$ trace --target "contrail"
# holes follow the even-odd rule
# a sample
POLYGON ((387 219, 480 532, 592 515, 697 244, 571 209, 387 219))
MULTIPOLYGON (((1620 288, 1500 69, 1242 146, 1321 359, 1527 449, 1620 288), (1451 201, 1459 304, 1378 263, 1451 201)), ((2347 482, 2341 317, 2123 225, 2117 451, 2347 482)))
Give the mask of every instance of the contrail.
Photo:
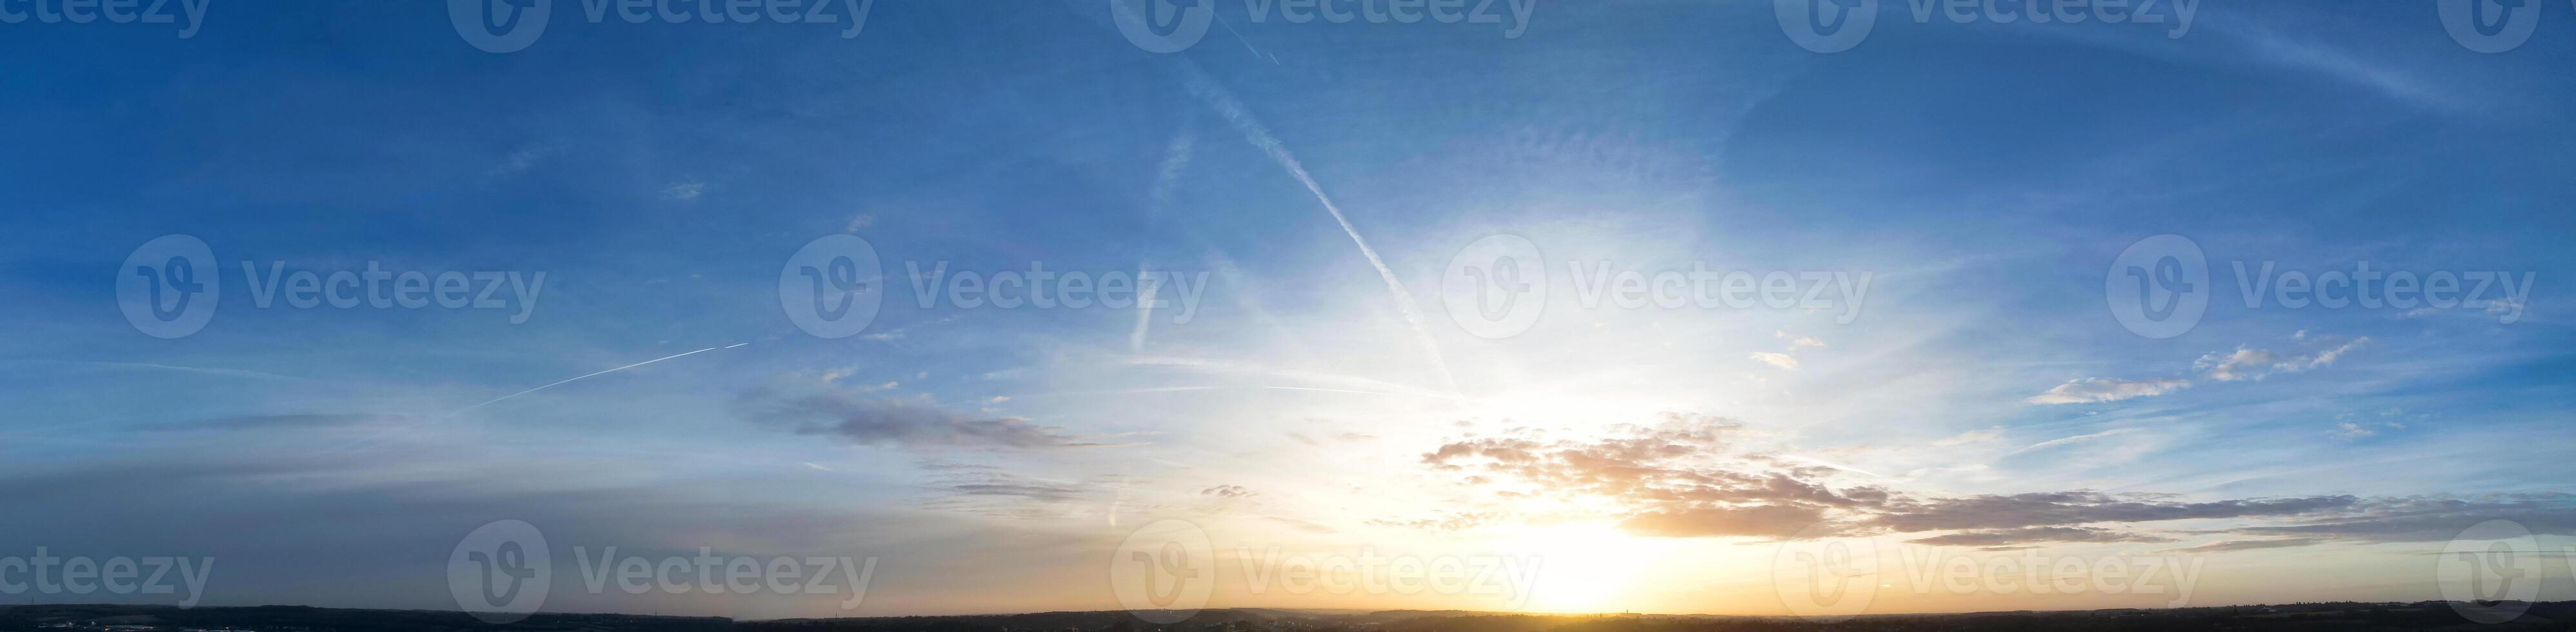
MULTIPOLYGON (((1159 283, 1140 283, 1136 301, 1138 317, 1129 338, 1131 354, 1140 353, 1149 332, 1153 313, 1153 304, 1159 287, 1159 283)), ((1138 278, 1143 279, 1150 270, 1151 262, 1140 262, 1138 278)))
MULTIPOLYGON (((750 344, 746 342, 724 347, 711 347, 622 366, 556 382, 522 391, 460 409, 411 424, 403 424, 404 428, 419 425, 428 421, 435 421, 452 417, 488 405, 556 386, 597 376, 714 350, 736 348, 750 344)), ((342 446, 321 451, 329 452, 347 449, 366 444, 386 434, 390 428, 342 446)))
MULTIPOLYGON (((454 416, 480 407, 537 391, 588 378, 686 356, 719 349, 719 347, 712 347, 664 357, 605 370, 525 390, 451 412, 440 416, 441 418, 454 416)), ((720 348, 727 349, 742 346, 748 342, 720 348)))
POLYGON ((1308 190, 1353 241, 1387 286, 1399 310, 1412 330, 1426 355, 1446 386, 1455 394, 1459 388, 1439 349, 1427 331, 1423 318, 1409 293, 1390 268, 1360 234, 1299 161, 1225 90, 1209 79, 1196 67, 1183 62, 1179 67, 1190 92, 1204 100, 1238 130, 1248 142, 1260 149, 1308 190))

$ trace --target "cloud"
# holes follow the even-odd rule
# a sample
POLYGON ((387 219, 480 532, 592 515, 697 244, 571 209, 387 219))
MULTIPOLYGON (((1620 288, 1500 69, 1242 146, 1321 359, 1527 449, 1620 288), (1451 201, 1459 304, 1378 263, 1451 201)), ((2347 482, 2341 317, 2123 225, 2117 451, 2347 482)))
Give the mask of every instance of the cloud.
POLYGON ((2370 499, 2352 505, 2353 511, 2309 518, 2292 524, 2241 527, 2230 531, 2250 535, 2309 537, 2368 543, 2445 541, 2458 536, 2465 529, 2488 520, 2511 520, 2537 534, 2576 535, 2576 496, 2560 493, 2530 493, 2526 494, 2496 494, 2462 497, 2445 495, 2370 499))
POLYGON ((1826 343, 1818 338, 1810 337, 1793 337, 1783 330, 1775 330, 1775 338, 1788 342, 1792 350, 1808 347, 1825 347, 1826 343))
POLYGON ((1949 437, 1934 441, 1932 445, 1946 447, 1995 440, 2001 436, 2003 430, 1999 425, 1985 429, 1973 430, 1949 437))
POLYGON ((1758 360, 1767 363, 1784 370, 1794 370, 1798 368, 1798 361, 1793 357, 1785 353, 1755 352, 1749 355, 1750 359, 1758 360))
POLYGON ((2207 502, 2173 502, 2156 495, 2072 491, 1932 499, 1925 501, 1897 500, 1867 522, 1899 532, 1946 530, 2003 529, 2112 522, 2125 523, 2202 519, 2305 515, 2351 507, 2361 500, 2352 496, 2228 500, 2207 502))
POLYGON ((666 197, 677 200, 692 200, 697 198, 703 193, 706 184, 693 178, 670 185, 661 192, 666 197))
POLYGON ((1242 498, 1257 495, 1257 493, 1237 485, 1218 485, 1204 490, 1200 494, 1222 498, 1242 498))
POLYGON ((2124 542, 2161 543, 2176 541, 2171 538, 2099 528, 2049 526, 1962 532, 1909 540, 1910 543, 1938 546, 2010 547, 2036 543, 2091 543, 2124 542))
POLYGON ((1737 536, 1786 537, 1823 522, 1825 517, 1822 508, 1798 505, 1753 505, 1747 506, 1706 508, 1648 512, 1635 515, 1619 523, 1621 529, 1634 534, 1663 537, 1737 536))
MULTIPOLYGON (((2540 533, 2576 533, 2576 496, 2553 494, 2476 497, 2374 498, 2334 495, 2188 500, 2172 494, 2078 490, 1926 498, 1877 486, 1840 483, 1848 470, 1794 455, 1743 450, 1726 440, 1745 427, 1726 418, 1665 412, 1656 426, 1619 424, 1589 438, 1554 438, 1549 431, 1527 427, 1449 440, 1421 456, 1421 464, 1492 501, 1425 518, 1370 520, 1369 524, 1455 531, 1511 522, 1609 521, 1627 532, 1645 536, 1775 538, 1924 533, 1915 543, 2006 549, 2051 542, 2174 543, 2174 537, 2137 526, 2173 521, 2233 520, 2237 525, 2197 532, 2245 535, 2244 541, 2193 547, 2205 551, 2303 545, 2307 542, 2443 540, 2484 519, 2516 519, 2540 533), (1533 514, 1522 509, 1532 499, 1552 501, 1541 506, 1581 508, 1533 514)), ((2131 432, 2121 428, 2033 444, 2027 451, 2131 432)), ((1991 440, 2000 427, 1960 434, 1960 440, 1991 440)))
POLYGON ((830 436, 858 444, 912 448, 948 447, 1033 449, 1109 445, 1058 432, 1055 428, 1037 425, 1022 417, 973 417, 925 403, 883 397, 871 398, 834 387, 795 394, 779 387, 765 387, 743 396, 737 405, 745 416, 763 423, 784 426, 799 434, 830 436))
MULTIPOLYGON (((2195 360, 2193 366, 2203 380, 2221 382, 2262 379, 2272 374, 2297 372, 2332 364, 2345 354, 2370 340, 2365 336, 2310 354, 2290 355, 2242 346, 2232 352, 2207 354, 2195 360)), ((2064 383, 2025 401, 2031 404, 2099 403, 2166 394, 2192 386, 2191 380, 2176 378, 2131 381, 2108 378, 2081 378, 2064 383)), ((2322 343, 2322 338, 2311 337, 2305 329, 2292 335, 2297 340, 2322 343)))
POLYGON ((2024 401, 2033 404, 2097 403, 2160 395, 2189 387, 2190 381, 2174 378, 2134 381, 2105 378, 2080 378, 2065 383, 2024 401))
POLYGON ((2194 368, 2205 372, 2203 378, 2213 381, 2259 380, 2277 373, 2291 373, 2331 365, 2351 350, 2370 341, 2366 336, 2350 340, 2332 348, 2305 355, 2287 355, 2241 346, 2233 352, 2207 354, 2195 361, 2194 368))
POLYGON ((2241 540, 2217 542, 2160 551, 2166 553, 2200 554, 2262 549, 2307 546, 2325 542, 2317 538, 2284 538, 2267 540, 2241 540))

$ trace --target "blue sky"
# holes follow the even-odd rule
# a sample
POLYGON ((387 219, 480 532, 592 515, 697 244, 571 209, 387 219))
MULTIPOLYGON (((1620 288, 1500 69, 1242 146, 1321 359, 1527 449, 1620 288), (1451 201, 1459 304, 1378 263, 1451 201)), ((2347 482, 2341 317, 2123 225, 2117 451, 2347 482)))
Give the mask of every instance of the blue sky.
MULTIPOLYGON (((2 150, 1 353, 0 485, 24 508, 0 519, 11 548, 219 558, 204 603, 451 608, 438 563, 467 531, 497 519, 529 520, 559 546, 883 558, 862 615, 1119 607, 1104 559, 1141 523, 1182 518, 1229 546, 1547 556, 1566 572, 1521 605, 1474 595, 1291 596, 1220 583, 1211 604, 1780 613, 1767 572, 1738 565, 1789 535, 1726 517, 1766 506, 1829 525, 1840 535, 1909 541, 1965 532, 2075 555, 2161 554, 2217 542, 2305 540, 2217 553, 2196 604, 2440 597, 2426 552, 2482 518, 2512 518, 2553 543, 2576 531, 2570 464, 2568 277, 2576 14, 2550 3, 2529 43, 2497 55, 2467 50, 2415 3, 2206 5, 2182 38, 2140 25, 1916 22, 1894 1, 1860 47, 1824 55, 1791 43, 1766 2, 1542 3, 1516 38, 1492 24, 1291 24, 1221 1, 1215 30, 1177 54, 1140 51, 1097 3, 875 3, 855 38, 822 24, 591 24, 566 0, 541 38, 517 53, 476 50, 433 3, 214 3, 192 37, 158 24, 1 24, 0 114, 20 123, 2 150), (546 273, 525 323, 500 310, 257 307, 241 263, 328 274, 373 263, 390 270, 546 273), (1848 323, 1829 310, 1584 306, 1569 264, 1620 270, 1867 271, 1873 280, 1848 323), (2521 300, 2448 309, 2246 307, 2232 263, 2297 270, 2501 271, 2533 280, 2521 300), (1186 311, 918 304, 905 267, 1175 273, 1204 280, 1186 311), (779 305, 780 268, 806 243, 834 233, 863 237, 883 259, 884 308, 861 335, 827 340, 800 331, 779 305), (2125 330, 2106 306, 2102 279, 2124 248, 2159 233, 2188 237, 2209 260, 2211 307, 2187 334, 2154 340, 2125 330), (1475 336, 1441 302, 1453 255, 1494 233, 1527 237, 1548 259, 1545 315, 1516 336, 1475 336), (141 244, 174 233, 208 244, 225 294, 202 331, 158 339, 120 317, 115 277, 141 244), (1981 498, 2079 514, 2134 502, 2189 519, 2088 518, 1924 531, 1903 523, 1981 498), (1873 490, 1909 501, 1679 500, 1673 479, 1775 473, 1848 500, 1873 490), (1687 453, 1646 463, 1664 478, 1605 489, 1597 451, 1633 432, 1687 453), (2315 509, 2201 514, 2194 504, 2347 497, 2315 509), (1575 591, 1603 561, 1635 579, 1608 596, 1575 591), (1503 437, 1552 448, 1528 469, 1493 451, 1503 437), (2126 534, 2108 541, 2045 540, 2043 526, 2126 534), (512 396, 566 378, 707 348, 716 349, 512 396)), ((799 597, 649 598, 581 593, 561 569, 552 610, 654 611, 753 617, 843 614, 799 597)), ((1890 611, 2138 605, 2113 595, 1888 596, 1890 611)), ((2572 597, 2565 569, 2548 569, 2545 588, 2572 597)))

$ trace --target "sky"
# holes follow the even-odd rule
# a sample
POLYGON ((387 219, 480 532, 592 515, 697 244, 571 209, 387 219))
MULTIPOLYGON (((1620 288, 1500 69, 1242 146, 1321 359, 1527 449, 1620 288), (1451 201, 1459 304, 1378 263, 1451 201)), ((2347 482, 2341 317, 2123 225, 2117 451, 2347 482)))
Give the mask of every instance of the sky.
POLYGON ((2539 599, 2573 599, 2576 335, 2566 314, 2576 138, 2576 6, 2544 2, 2516 45, 2453 35, 2439 3, 2166 3, 2163 23, 2013 19, 1902 2, 1863 3, 1875 23, 1801 40, 1801 1, 1468 3, 1450 8, 1329 1, 1311 21, 1296 2, 1212 0, 1195 14, 1101 1, 805 3, 711 25, 697 3, 583 3, 169 2, 151 19, 71 21, 62 3, 1 0, 0 113, 15 124, 0 157, 0 475, 0 589, 9 600, 656 613, 761 618, 1222 607, 1387 608, 1811 615, 2445 598, 2465 576, 2445 547, 2513 542, 2539 599), (200 561, 201 581, 15 588, 46 558, 200 561), (2313 280, 2398 274, 2463 281, 2439 307, 2384 282, 2302 294, 2313 280), (471 596, 539 568, 538 590, 471 596), (737 559, 759 578, 717 592, 737 559))

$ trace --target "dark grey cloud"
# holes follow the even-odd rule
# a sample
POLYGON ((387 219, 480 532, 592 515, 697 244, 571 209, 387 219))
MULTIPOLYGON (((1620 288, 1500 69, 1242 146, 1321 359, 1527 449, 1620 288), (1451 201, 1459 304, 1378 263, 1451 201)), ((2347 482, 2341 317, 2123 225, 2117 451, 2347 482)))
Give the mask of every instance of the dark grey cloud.
POLYGON ((2224 541, 2166 550, 2161 552, 2200 554, 2236 551, 2307 546, 2327 542, 2318 538, 2285 538, 2266 540, 2246 540, 2224 541))
POLYGON ((2006 547, 2038 543, 2096 543, 2119 542, 2166 543, 2177 541, 2172 538, 2099 528, 2050 526, 1978 531, 1967 531, 1909 540, 1910 543, 1940 546, 2006 547))
POLYGON ((833 437, 858 444, 912 448, 946 447, 1036 449, 1110 445, 1088 441, 1018 417, 976 417, 941 408, 933 404, 891 398, 867 397, 835 389, 812 390, 799 392, 778 388, 762 388, 746 395, 737 403, 744 415, 759 422, 785 427, 801 434, 833 437))
POLYGON ((1219 485, 1202 490, 1201 494, 1221 498, 1240 498, 1254 496, 1258 493, 1241 486, 1235 485, 1219 485))
MULTIPOLYGON (((2167 494, 2115 493, 2084 490, 1926 498, 1903 495, 1877 486, 1836 484, 1843 471, 1802 459, 1734 451, 1723 439, 1742 425, 1722 418, 1667 413, 1656 426, 1617 426, 1601 437, 1573 440, 1552 438, 1543 429, 1519 428, 1452 439, 1421 455, 1419 462, 1458 485, 1484 491, 1496 499, 1565 498, 1608 508, 1580 518, 1613 518, 1630 533, 1664 537, 1925 534, 1913 543, 2008 548, 2054 543, 2175 542, 2173 535, 2139 530, 2141 526, 2188 520, 2247 520, 2258 524, 2221 532, 2263 538, 2209 545, 2208 552, 2338 541, 2378 542, 2443 540, 2484 519, 2513 519, 2540 533, 2576 533, 2576 498, 2561 494, 2529 494, 2506 497, 2362 498, 2351 494, 2191 501, 2167 494)), ((1469 529, 1498 522, 1559 520, 1568 517, 1521 515, 1500 504, 1429 518, 1387 518, 1370 523, 1441 530, 1469 529)))
POLYGON ((2537 534, 2576 535, 2576 496, 2560 493, 2377 498, 2357 504, 2351 512, 2296 521, 2289 524, 2243 527, 2231 532, 2250 535, 2315 538, 2365 543, 2445 541, 2453 538, 2469 527, 2490 520, 2510 520, 2537 534))
POLYGON ((1824 522, 1823 510, 1819 507, 1795 505, 1754 505, 1750 506, 1687 509, 1672 511, 1654 511, 1637 514, 1622 521, 1619 526, 1626 531, 1642 535, 1670 537, 1741 536, 1786 538, 1824 522))
POLYGON ((2292 516, 2349 508, 2361 500, 2353 496, 2229 500, 2210 502, 2172 502, 2153 495, 2119 495, 2085 491, 2072 491, 1930 499, 1925 501, 1893 500, 1868 522, 1899 532, 1974 529, 1997 529, 2106 522, 2130 523, 2195 519, 2292 516))

